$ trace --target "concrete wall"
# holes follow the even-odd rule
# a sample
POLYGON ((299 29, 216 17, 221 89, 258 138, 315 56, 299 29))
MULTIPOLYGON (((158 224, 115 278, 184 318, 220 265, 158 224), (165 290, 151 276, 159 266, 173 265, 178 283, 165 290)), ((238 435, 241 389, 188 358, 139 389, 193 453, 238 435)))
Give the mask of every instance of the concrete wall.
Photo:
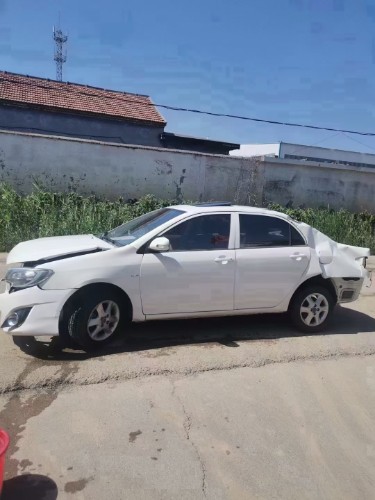
POLYGON ((263 203, 274 201, 284 205, 289 204, 296 206, 304 205, 308 207, 327 206, 337 209, 344 208, 354 212, 365 210, 375 214, 375 172, 374 168, 354 167, 332 164, 320 164, 313 162, 304 162, 271 158, 267 158, 264 164, 267 169, 263 185, 263 203))
POLYGON ((0 106, 0 129, 3 128, 7 130, 17 130, 24 132, 38 133, 52 135, 78 137, 86 139, 92 139, 115 143, 134 144, 157 147, 161 147, 160 135, 163 131, 164 127, 160 126, 151 126, 112 119, 91 117, 78 114, 62 113, 56 113, 42 110, 8 106, 0 106))
POLYGON ((125 198, 137 198, 149 192, 161 198, 200 200, 229 200, 238 203, 263 204, 273 202, 298 206, 330 206, 337 209, 344 208, 354 211, 366 210, 375 213, 375 169, 343 166, 267 158, 263 160, 185 152, 154 148, 103 143, 91 141, 5 132, 0 132, 0 181, 7 181, 22 192, 31 192, 33 180, 42 181, 46 187, 57 191, 74 189, 83 194, 95 194, 111 199, 121 196, 125 198))

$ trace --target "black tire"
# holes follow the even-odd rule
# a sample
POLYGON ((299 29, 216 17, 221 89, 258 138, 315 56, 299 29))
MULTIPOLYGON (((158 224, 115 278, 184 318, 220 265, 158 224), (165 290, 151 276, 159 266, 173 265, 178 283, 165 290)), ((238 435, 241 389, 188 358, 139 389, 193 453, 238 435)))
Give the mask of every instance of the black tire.
POLYGON ((306 285, 295 293, 291 301, 289 308, 289 313, 291 321, 298 330, 308 333, 317 333, 323 331, 328 327, 333 311, 335 305, 335 301, 328 289, 323 286, 315 285, 306 285), (315 305, 311 306, 314 302, 314 295, 317 299, 315 305), (323 296, 325 298, 319 302, 323 296))
MULTIPOLYGON (((61 352, 65 346, 60 336, 54 336, 50 339, 48 336, 46 341, 43 339, 38 340, 33 336, 13 336, 13 340, 14 344, 18 347, 25 353, 40 359, 49 359, 55 355, 61 352)), ((76 344, 73 345, 69 345, 69 347, 76 347, 76 344)), ((72 340, 70 339, 70 344, 73 344, 72 340)))
POLYGON ((12 336, 13 343, 24 352, 32 355, 36 352, 38 352, 38 343, 34 336, 12 336))
POLYGON ((85 349, 90 350, 102 347, 113 341, 121 332, 130 318, 126 306, 123 305, 120 295, 111 290, 99 290, 88 292, 87 296, 82 296, 79 303, 69 311, 67 319, 67 330, 71 339, 85 349), (103 325, 102 320, 98 313, 97 309, 102 304, 103 312, 108 312, 108 324, 105 319, 103 325), (94 334, 95 326, 89 327, 89 321, 98 321, 98 331, 96 339, 94 334), (118 318, 117 322, 114 321, 114 317, 118 318), (103 329, 102 333, 99 328, 103 329))

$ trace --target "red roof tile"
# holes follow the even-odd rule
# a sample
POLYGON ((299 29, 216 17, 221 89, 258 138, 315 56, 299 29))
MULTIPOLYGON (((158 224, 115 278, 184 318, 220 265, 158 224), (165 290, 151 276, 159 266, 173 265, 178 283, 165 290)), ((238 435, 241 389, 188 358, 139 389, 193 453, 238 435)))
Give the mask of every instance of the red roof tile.
POLYGON ((147 122, 154 124, 165 125, 165 121, 148 96, 126 93, 71 83, 61 82, 0 71, 0 100, 11 103, 43 107, 53 109, 62 109, 66 111, 104 115, 126 120, 147 122))

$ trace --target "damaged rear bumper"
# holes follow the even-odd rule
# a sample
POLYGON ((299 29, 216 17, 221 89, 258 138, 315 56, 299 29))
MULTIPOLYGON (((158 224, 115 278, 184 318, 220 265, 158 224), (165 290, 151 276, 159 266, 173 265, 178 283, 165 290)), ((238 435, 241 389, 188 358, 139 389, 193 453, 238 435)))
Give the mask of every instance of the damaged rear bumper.
POLYGON ((372 283, 372 275, 371 271, 364 269, 362 271, 362 277, 352 277, 336 278, 332 278, 332 281, 335 287, 337 295, 337 303, 344 303, 351 302, 357 300, 363 287, 370 287, 372 283))

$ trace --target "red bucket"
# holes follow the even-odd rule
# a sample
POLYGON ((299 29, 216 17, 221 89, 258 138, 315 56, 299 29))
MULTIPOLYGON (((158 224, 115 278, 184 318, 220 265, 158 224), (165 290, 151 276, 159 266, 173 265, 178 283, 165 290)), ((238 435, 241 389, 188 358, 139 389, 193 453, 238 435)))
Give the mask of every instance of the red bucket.
POLYGON ((1 494, 3 483, 4 469, 5 463, 5 456, 7 449, 9 445, 9 437, 7 433, 4 430, 0 429, 0 496, 1 494))

